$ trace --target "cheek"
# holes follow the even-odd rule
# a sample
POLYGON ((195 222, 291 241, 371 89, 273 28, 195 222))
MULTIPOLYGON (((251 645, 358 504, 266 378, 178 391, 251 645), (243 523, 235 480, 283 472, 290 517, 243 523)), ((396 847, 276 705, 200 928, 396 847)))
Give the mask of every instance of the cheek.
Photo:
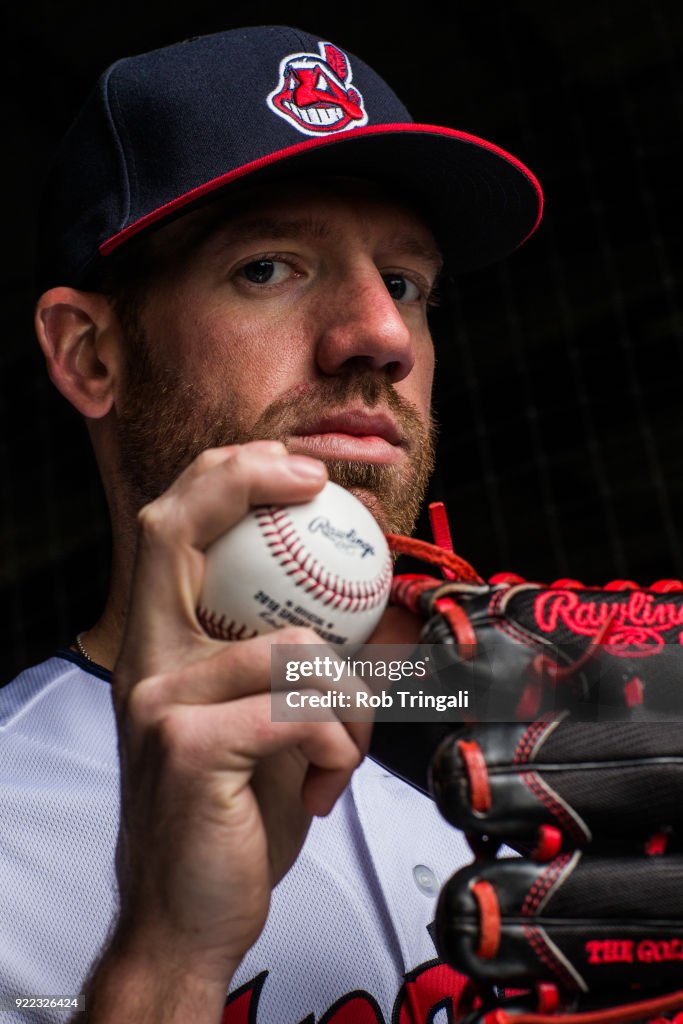
POLYGON ((422 384, 428 401, 430 402, 434 378, 435 366, 435 353, 433 343, 430 337, 424 359, 421 363, 420 368, 422 384))
POLYGON ((146 336, 152 342, 156 356, 170 369, 176 369, 185 379, 210 357, 212 346, 211 338, 213 326, 211 317, 207 317, 200 304, 191 292, 180 286, 172 290, 168 288, 154 294, 145 311, 144 322, 146 336))
POLYGON ((427 335, 416 343, 416 359, 412 370, 407 378, 396 386, 398 391, 415 405, 426 423, 430 411, 435 364, 434 347, 431 338, 427 335))
POLYGON ((240 411, 246 423, 253 422, 270 403, 291 389, 311 379, 312 358, 305 341, 304 332, 292 317, 255 315, 250 311, 205 306, 201 311, 174 303, 176 311, 164 315, 166 339, 170 357, 176 360, 184 379, 192 384, 194 392, 220 404, 221 394, 238 398, 240 411))

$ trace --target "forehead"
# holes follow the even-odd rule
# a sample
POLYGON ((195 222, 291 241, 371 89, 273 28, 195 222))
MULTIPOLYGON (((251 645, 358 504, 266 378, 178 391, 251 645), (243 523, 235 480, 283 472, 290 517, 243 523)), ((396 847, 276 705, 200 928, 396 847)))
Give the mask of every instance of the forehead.
POLYGON ((274 238, 303 234, 323 240, 333 239, 339 230, 345 230, 371 242, 400 245, 440 267, 442 258, 433 234, 425 219, 413 205, 372 182, 356 179, 331 177, 293 182, 280 182, 242 190, 228 198, 219 199, 185 216, 158 232, 157 242, 163 250, 174 249, 192 250, 226 241, 247 241, 268 235, 274 238))

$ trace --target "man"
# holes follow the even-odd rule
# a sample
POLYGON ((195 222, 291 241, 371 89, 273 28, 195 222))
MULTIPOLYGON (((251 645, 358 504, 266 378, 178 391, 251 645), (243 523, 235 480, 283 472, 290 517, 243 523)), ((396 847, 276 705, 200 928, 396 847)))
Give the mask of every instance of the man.
MULTIPOLYGON (((339 722, 270 722, 270 649, 274 643, 322 643, 314 633, 296 628, 232 645, 206 637, 195 618, 205 547, 258 503, 307 501, 329 476, 358 494, 386 530, 411 531, 432 464, 430 400, 434 355, 428 315, 441 273, 484 264, 512 252, 537 227, 541 205, 539 184, 519 162, 490 144, 448 129, 414 124, 391 90, 361 61, 328 42, 291 28, 253 28, 205 37, 120 62, 106 72, 64 142, 47 186, 41 217, 36 326, 51 378, 88 423, 111 512, 113 543, 112 583, 103 615, 66 650, 1 690, 0 714, 11 787, 3 797, 9 826, 0 842, 2 995, 85 991, 90 1021, 220 1021, 235 1022, 428 1020, 439 1006, 455 1005, 463 980, 439 963, 429 930, 439 886, 466 856, 462 839, 440 821, 430 802, 378 765, 362 759, 370 740, 366 726, 339 722)), ((386 615, 373 639, 406 643, 417 634, 414 622, 394 609, 386 615)), ((35 1020, 64 1020, 64 1011, 40 1008, 35 1020)))

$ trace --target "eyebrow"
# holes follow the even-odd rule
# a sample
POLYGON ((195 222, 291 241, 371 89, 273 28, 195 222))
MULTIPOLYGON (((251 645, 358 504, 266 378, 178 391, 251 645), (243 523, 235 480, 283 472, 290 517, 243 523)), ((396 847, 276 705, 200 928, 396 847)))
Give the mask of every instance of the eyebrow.
MULTIPOLYGON (((326 240, 332 237, 334 233, 330 224, 315 217, 280 217, 256 216, 243 220, 237 219, 223 224, 214 232, 217 237, 217 247, 219 252, 233 243, 236 233, 240 243, 267 237, 278 240, 288 238, 297 239, 302 238, 326 240)), ((443 257, 438 247, 411 234, 399 233, 381 239, 381 245, 397 253, 416 257, 433 266, 438 274, 443 265, 443 257)))
POLYGON ((411 255, 433 265, 438 273, 442 269, 444 261, 442 253, 436 245, 430 244, 415 236, 401 233, 389 237, 382 241, 386 246, 401 254, 411 255))
POLYGON ((332 236, 332 230, 329 224, 312 217, 278 217, 256 216, 244 220, 237 218, 226 223, 217 229, 216 233, 219 237, 219 244, 221 248, 230 244, 235 239, 235 231, 240 242, 266 237, 277 239, 292 238, 303 238, 326 239, 332 236))

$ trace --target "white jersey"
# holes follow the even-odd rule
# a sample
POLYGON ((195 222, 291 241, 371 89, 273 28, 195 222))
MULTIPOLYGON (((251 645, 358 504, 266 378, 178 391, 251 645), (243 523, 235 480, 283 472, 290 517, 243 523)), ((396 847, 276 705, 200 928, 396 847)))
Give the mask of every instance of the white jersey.
MULTIPOLYGON (((430 932, 438 891, 449 876, 471 858, 464 837, 443 821, 430 800, 367 758, 328 818, 315 820, 296 864, 275 889, 266 929, 240 965, 228 995, 222 1024, 436 1024, 446 1020, 463 982, 459 975, 439 962, 430 932)), ((108 674, 67 651, 23 673, 0 692, 0 996, 75 995, 81 992, 90 967, 104 945, 117 909, 114 857, 119 815, 119 787, 116 733, 108 674)), ((70 1012, 35 1008, 29 1012, 0 1011, 0 1024, 66 1021, 70 1012)))

